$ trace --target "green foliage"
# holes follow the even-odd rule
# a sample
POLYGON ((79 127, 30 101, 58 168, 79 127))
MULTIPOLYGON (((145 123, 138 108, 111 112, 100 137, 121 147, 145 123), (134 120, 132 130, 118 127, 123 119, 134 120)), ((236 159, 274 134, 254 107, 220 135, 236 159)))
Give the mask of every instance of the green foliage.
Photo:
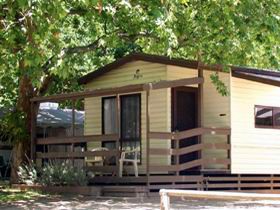
POLYGON ((18 170, 18 174, 20 183, 23 183, 28 185, 41 184, 47 186, 84 186, 88 184, 88 179, 85 170, 73 166, 70 160, 62 161, 63 162, 57 161, 51 161, 47 164, 41 168, 36 167, 36 166, 32 161, 28 160, 28 163, 21 164, 18 170))
POLYGON ((18 173, 20 183, 23 183, 29 185, 33 185, 37 183, 38 181, 38 173, 36 167, 36 166, 33 161, 30 160, 29 159, 27 164, 22 164, 19 166, 18 173))
POLYGON ((212 74, 211 73, 210 78, 212 82, 215 86, 217 91, 223 96, 228 96, 230 94, 227 86, 220 80, 218 72, 212 74))
POLYGON ((16 143, 16 141, 29 138, 28 137, 28 133, 26 129, 25 118, 25 114, 21 112, 17 111, 12 111, 6 113, 3 118, 0 119, 0 141, 6 141, 12 143, 12 144, 16 143))
POLYGON ((10 202, 19 201, 29 201, 32 199, 40 197, 45 197, 47 196, 43 194, 38 192, 27 190, 29 191, 22 191, 19 189, 5 188, 7 189, 1 190, 0 191, 0 204, 6 204, 10 202))
POLYGON ((73 166, 69 161, 65 161, 61 163, 53 161, 55 162, 53 162, 48 163, 44 168, 43 166, 40 182, 42 185, 51 186, 83 186, 87 185, 88 181, 88 179, 84 170, 73 166))
POLYGON ((211 64, 216 63, 279 69, 280 42, 279 38, 280 30, 280 23, 279 19, 280 5, 278 0, 246 0, 242 1, 232 0, 226 1, 222 0, 212 1, 177 0, 155 1, 144 0, 136 1, 86 1, 82 0, 74 1, 57 0, 51 1, 40 0, 34 1, 29 0, 23 1, 3 0, 0 5, 0 106, 14 106, 17 101, 19 78, 23 75, 28 75, 32 82, 34 90, 40 89, 44 78, 50 74, 54 77, 55 82, 51 85, 48 93, 66 92, 79 89, 75 81, 78 77, 130 52, 137 51, 168 55, 181 58, 196 59, 199 52, 204 63, 211 64), (18 65, 21 60, 24 64, 24 69, 18 65))
MULTIPOLYGON (((79 0, 75 1, 57 0, 50 1, 40 0, 33 1, 29 0, 1 0, 0 5, 0 108, 5 107, 10 108, 15 107, 22 110, 18 103, 23 97, 27 100, 34 96, 81 90, 76 81, 77 78, 130 52, 139 51, 190 59, 197 59, 199 54, 202 62, 209 64, 234 65, 279 69, 280 53, 280 17, 280 7, 279 0, 226 0, 206 1, 184 0, 138 0, 123 1, 115 0, 109 1, 105 0, 97 1, 79 0), (20 82, 26 76, 31 83, 30 94, 20 90, 20 82), (51 78, 52 83, 45 83, 46 78, 51 78)), ((219 92, 226 95, 225 88, 216 75, 211 77, 219 92)), ((20 128, 20 126, 14 126, 15 122, 9 121, 9 127, 20 128)), ((17 131, 15 136, 19 136, 21 131, 17 131)))

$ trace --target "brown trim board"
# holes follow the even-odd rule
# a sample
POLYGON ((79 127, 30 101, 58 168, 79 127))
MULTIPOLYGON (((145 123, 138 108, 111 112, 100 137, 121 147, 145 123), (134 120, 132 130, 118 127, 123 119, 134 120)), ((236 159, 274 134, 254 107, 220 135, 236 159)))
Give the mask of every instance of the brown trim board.
MULTIPOLYGON (((253 75, 248 72, 247 74, 245 71, 242 71, 242 72, 238 70, 232 69, 232 76, 237 78, 244 79, 252 81, 261 83, 275 86, 280 87, 280 81, 279 81, 272 79, 261 77, 264 75, 272 77, 275 77, 280 79, 280 76, 277 76, 277 77, 273 75, 259 74, 261 73, 255 74, 253 75), (261 76, 258 76, 259 75, 261 76)), ((270 72, 273 73, 278 73, 276 72, 270 72)))

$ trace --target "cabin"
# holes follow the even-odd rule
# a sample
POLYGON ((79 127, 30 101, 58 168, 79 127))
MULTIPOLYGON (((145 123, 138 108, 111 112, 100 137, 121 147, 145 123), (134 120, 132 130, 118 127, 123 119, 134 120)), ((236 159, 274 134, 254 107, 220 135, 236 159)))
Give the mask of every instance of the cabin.
MULTIPOLYGON (((111 185, 138 186, 137 189, 147 192, 154 192, 162 188, 173 188, 207 190, 233 190, 272 192, 278 192, 280 185, 280 101, 280 73, 258 69, 232 66, 229 71, 223 71, 219 65, 210 66, 197 61, 170 58, 163 56, 135 53, 126 56, 84 76, 79 79, 79 84, 84 86, 84 91, 80 92, 33 98, 31 101, 33 113, 37 104, 45 102, 58 102, 68 100, 74 103, 82 99, 84 106, 84 135, 75 135, 75 114, 73 114, 73 128, 72 136, 62 137, 37 138, 32 134, 32 144, 31 155, 36 160, 79 158, 84 160, 84 166, 94 174, 91 180, 91 184, 104 186, 111 185), (73 150, 68 152, 37 151, 38 146, 61 145, 69 144, 73 146, 84 142, 87 146, 81 151, 77 152, 73 150), (225 96, 220 94, 211 79, 211 75, 216 75, 226 86, 229 93, 225 96), (126 156, 124 162, 120 161, 124 152, 126 156), (138 173, 135 172, 135 160, 138 173)), ((32 133, 36 133, 36 116, 33 115, 33 129, 32 133)), ((73 113, 76 109, 73 104, 73 113)))

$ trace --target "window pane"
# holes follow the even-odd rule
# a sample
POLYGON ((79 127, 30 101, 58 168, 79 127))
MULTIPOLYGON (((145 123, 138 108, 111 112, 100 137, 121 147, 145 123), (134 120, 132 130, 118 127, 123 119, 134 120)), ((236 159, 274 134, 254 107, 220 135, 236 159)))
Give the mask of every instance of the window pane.
POLYGON ((140 96, 138 95, 129 95, 125 96, 122 96, 121 99, 121 136, 123 141, 134 141, 139 140, 140 136, 140 96))
POLYGON ((116 114, 116 98, 104 98, 103 101, 103 128, 104 134, 116 134, 117 132, 116 114))
POLYGON ((274 116, 273 116, 275 124, 275 126, 280 126, 280 108, 274 108, 273 113, 274 116))
POLYGON ((272 114, 272 108, 262 107, 255 107, 255 114, 256 112, 255 120, 255 124, 259 126, 271 126, 273 125, 272 114))

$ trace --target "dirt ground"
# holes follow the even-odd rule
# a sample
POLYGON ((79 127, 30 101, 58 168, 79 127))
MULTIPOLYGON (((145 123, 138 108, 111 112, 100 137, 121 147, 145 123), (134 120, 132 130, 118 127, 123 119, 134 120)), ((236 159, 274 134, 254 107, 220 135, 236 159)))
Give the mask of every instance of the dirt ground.
MULTIPOLYGON (((12 210, 13 209, 56 209, 60 210, 69 209, 74 209, 83 210, 87 209, 110 210, 124 210, 128 209, 139 210, 152 210, 159 209, 159 198, 103 198, 105 197, 99 198, 87 196, 56 196, 52 196, 34 199, 34 200, 11 202, 13 203, 4 203, 0 204, 0 209, 12 210)), ((237 210, 244 209, 248 210, 252 209, 261 210, 273 210, 280 209, 280 201, 235 201, 225 202, 227 201, 191 200, 186 199, 182 200, 171 200, 171 208, 174 209, 209 210, 207 209, 216 210, 226 209, 237 210)))

